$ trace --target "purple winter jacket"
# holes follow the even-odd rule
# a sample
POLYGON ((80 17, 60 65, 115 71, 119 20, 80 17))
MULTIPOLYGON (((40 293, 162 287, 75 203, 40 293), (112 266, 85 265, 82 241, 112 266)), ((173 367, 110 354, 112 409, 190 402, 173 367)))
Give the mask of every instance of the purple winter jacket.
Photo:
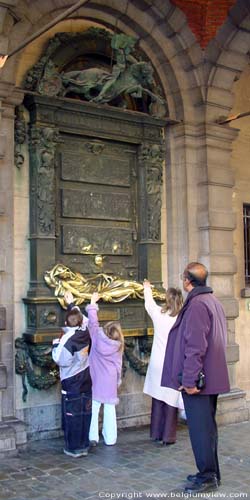
POLYGON ((230 390, 227 366, 226 363, 226 353, 227 331, 225 314, 222 306, 218 300, 213 296, 211 288, 202 286, 194 287, 188 295, 183 307, 177 318, 176 322, 170 331, 167 344, 163 368, 161 385, 177 389, 180 385, 178 378, 182 377, 182 385, 186 387, 195 387, 200 370, 203 369, 205 376, 205 386, 200 393, 210 395, 214 394, 225 393, 230 390))
POLYGON ((121 343, 106 336, 103 330, 99 325, 97 313, 98 309, 97 304, 89 304, 86 308, 88 315, 88 328, 91 339, 91 347, 89 357, 89 361, 90 373, 92 381, 92 399, 102 403, 116 404, 120 401, 117 396, 117 388, 121 381, 122 357, 122 353, 120 349, 121 343))

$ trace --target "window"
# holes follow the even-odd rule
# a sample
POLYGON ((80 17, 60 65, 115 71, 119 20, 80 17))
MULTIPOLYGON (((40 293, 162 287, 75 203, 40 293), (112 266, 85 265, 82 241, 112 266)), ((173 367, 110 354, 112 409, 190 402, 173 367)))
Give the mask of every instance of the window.
POLYGON ((243 213, 244 235, 244 249, 245 269, 245 283, 246 287, 250 287, 250 204, 243 204, 243 213))

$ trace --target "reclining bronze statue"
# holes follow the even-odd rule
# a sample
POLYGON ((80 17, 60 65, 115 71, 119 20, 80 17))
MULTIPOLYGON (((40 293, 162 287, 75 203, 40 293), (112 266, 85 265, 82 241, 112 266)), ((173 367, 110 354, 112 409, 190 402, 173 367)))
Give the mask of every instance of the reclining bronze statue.
MULTIPOLYGON (((96 291, 99 293, 100 298, 105 302, 109 302, 116 303, 124 301, 126 299, 144 299, 144 293, 143 284, 139 283, 135 281, 125 280, 117 276, 112 276, 102 273, 85 278, 81 273, 72 271, 72 270, 62 264, 56 264, 51 271, 46 271, 45 276, 45 280, 48 286, 55 289, 55 294, 61 306, 66 310, 66 304, 64 300, 64 295, 66 291, 70 291, 73 295, 75 305, 80 305, 86 301, 90 301, 92 293, 96 291)), ((153 297, 161 301, 165 301, 165 293, 160 291, 153 287, 153 297)))

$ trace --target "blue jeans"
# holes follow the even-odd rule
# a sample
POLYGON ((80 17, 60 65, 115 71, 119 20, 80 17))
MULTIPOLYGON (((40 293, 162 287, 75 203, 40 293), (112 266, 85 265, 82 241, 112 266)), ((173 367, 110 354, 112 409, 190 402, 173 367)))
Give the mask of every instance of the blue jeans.
POLYGON ((91 419, 92 397, 91 393, 74 394, 68 393, 66 394, 62 394, 62 426, 64 431, 65 447, 68 451, 81 450, 89 447, 89 431, 91 419))

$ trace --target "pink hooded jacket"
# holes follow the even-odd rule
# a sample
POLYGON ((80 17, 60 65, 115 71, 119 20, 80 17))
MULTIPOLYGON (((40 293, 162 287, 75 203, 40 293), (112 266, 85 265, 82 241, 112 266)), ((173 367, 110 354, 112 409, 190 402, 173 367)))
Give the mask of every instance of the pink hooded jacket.
POLYGON ((89 358, 90 373, 92 380, 92 399, 103 403, 116 404, 120 401, 117 396, 117 388, 121 381, 122 357, 122 352, 120 349, 121 344, 120 341, 110 339, 105 334, 102 327, 99 326, 98 316, 97 314, 98 308, 97 304, 89 304, 86 308, 89 320, 88 327, 92 343, 89 358))

